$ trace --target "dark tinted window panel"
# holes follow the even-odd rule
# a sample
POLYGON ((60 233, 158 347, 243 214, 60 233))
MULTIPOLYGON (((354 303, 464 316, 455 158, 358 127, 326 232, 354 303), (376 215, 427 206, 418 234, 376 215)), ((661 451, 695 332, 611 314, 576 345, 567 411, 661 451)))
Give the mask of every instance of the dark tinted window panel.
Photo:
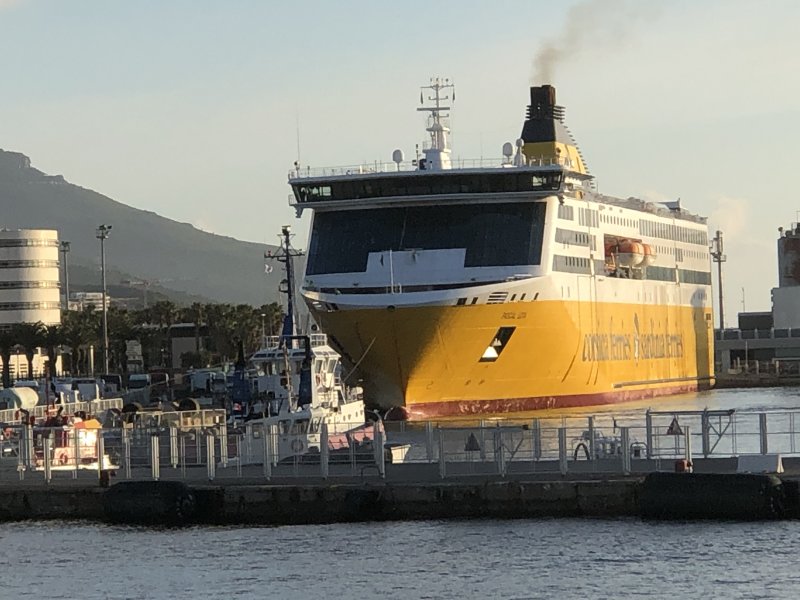
POLYGON ((361 272, 366 271, 368 255, 373 252, 414 250, 466 249, 464 267, 493 266, 536 265, 540 263, 545 211, 545 203, 507 203, 501 204, 430 206, 419 207, 372 209, 335 212, 320 212, 315 215, 310 244, 307 271, 309 275, 328 273, 361 272))

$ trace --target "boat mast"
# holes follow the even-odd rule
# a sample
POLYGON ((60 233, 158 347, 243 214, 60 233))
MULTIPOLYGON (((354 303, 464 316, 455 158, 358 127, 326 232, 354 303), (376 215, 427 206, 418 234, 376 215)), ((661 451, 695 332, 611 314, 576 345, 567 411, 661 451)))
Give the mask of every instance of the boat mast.
POLYGON ((424 90, 430 90, 434 93, 426 99, 430 102, 434 102, 432 106, 421 106, 416 110, 430 113, 428 120, 428 125, 426 129, 430 135, 430 146, 422 150, 425 155, 425 163, 419 166, 419 170, 438 170, 451 168, 450 151, 448 138, 450 129, 446 120, 450 113, 444 113, 452 107, 441 105, 444 100, 455 100, 454 85, 447 79, 432 78, 430 85, 421 87, 420 103, 425 104, 424 90), (452 91, 452 95, 443 95, 448 90, 452 91))
POLYGON ((293 262, 294 257, 303 256, 303 252, 295 249, 291 246, 291 227, 287 225, 282 227, 280 236, 281 242, 279 252, 273 255, 270 251, 265 253, 265 259, 278 261, 284 263, 284 267, 286 274, 286 278, 281 281, 279 291, 287 295, 287 308, 283 323, 281 334, 282 342, 288 337, 294 336, 296 332, 295 323, 295 276, 293 262))

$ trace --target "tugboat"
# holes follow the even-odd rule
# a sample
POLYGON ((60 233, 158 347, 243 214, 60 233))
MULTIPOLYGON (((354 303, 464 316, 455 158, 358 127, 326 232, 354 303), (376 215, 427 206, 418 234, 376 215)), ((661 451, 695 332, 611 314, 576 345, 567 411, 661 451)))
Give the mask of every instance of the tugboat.
POLYGON ((252 403, 242 422, 245 442, 240 462, 261 462, 263 443, 259 439, 265 430, 272 432, 272 457, 279 461, 321 451, 324 425, 327 429, 327 444, 330 451, 347 449, 351 446, 370 442, 374 435, 374 425, 367 423, 362 388, 358 386, 348 387, 342 375, 341 355, 328 344, 327 336, 323 333, 297 334, 295 327, 294 271, 292 261, 299 253, 292 248, 290 226, 283 226, 281 249, 277 255, 266 256, 285 263, 286 278, 282 283, 281 291, 287 295, 287 310, 280 336, 270 336, 265 339, 265 346, 250 357, 250 361, 259 371, 257 382, 258 402, 252 403))

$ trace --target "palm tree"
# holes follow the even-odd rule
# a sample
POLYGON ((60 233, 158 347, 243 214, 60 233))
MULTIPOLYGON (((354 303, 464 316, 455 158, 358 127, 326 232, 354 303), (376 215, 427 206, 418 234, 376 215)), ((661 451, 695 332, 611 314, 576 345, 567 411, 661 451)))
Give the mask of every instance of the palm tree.
POLYGON ((0 360, 1 358, 3 363, 2 380, 2 385, 4 389, 11 387, 11 367, 10 363, 13 350, 16 345, 16 341, 10 328, 5 328, 0 331, 0 360))
POLYGON ((44 328, 44 324, 40 321, 35 323, 21 323, 12 325, 11 329, 12 333, 16 339, 17 344, 23 346, 28 365, 28 377, 33 377, 33 362, 36 351, 39 347, 43 346, 44 328))
POLYGON ((88 346, 97 344, 98 338, 97 331, 100 321, 99 314, 90 306, 81 311, 68 311, 63 314, 62 322, 65 344, 71 349, 70 373, 76 375, 88 371, 86 367, 86 358, 88 346))
POLYGON ((48 372, 51 380, 56 377, 56 366, 58 355, 58 348, 65 343, 66 337, 64 328, 59 324, 44 326, 42 334, 42 345, 46 350, 48 358, 48 372))

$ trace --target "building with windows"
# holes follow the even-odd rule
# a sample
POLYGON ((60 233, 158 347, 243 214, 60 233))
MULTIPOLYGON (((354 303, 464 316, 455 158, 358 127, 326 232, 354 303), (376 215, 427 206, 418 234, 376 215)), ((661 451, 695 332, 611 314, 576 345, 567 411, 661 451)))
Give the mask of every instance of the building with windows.
POLYGON ((716 353, 718 366, 723 373, 745 369, 753 362, 779 364, 782 372, 800 373, 800 223, 794 223, 787 229, 780 228, 777 242, 778 262, 778 287, 771 289, 772 311, 738 313, 738 327, 716 330, 716 353))
POLYGON ((0 233, 0 327, 26 322, 33 323, 40 321, 46 325, 60 323, 59 244, 57 231, 32 229, 8 230, 2 229, 0 233))
MULTIPOLYGON (((54 230, 24 229, 15 230, 0 229, 0 328, 6 328, 15 324, 41 322, 46 325, 60 324, 61 320, 59 254, 58 232, 54 230)), ((34 373, 28 373, 24 352, 18 351, 11 355, 11 374, 16 379, 28 378, 42 374, 47 357, 41 348, 34 357, 33 365, 34 373)))

